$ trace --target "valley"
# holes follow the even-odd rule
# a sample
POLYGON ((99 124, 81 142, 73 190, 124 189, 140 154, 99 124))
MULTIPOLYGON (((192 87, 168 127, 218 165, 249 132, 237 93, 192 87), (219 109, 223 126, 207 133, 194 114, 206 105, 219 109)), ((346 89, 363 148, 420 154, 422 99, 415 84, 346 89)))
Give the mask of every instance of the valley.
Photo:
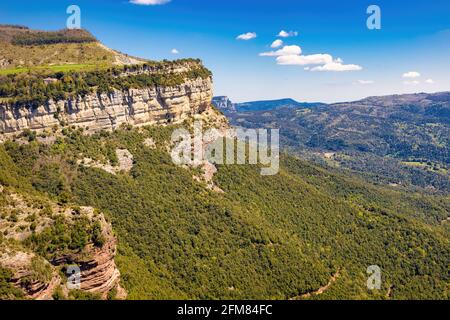
POLYGON ((450 96, 448 92, 432 94, 423 94, 374 97, 359 101, 326 105, 287 107, 282 105, 276 108, 262 111, 224 111, 233 125, 246 128, 280 128, 281 139, 285 149, 293 153, 327 166, 354 172, 366 177, 369 181, 386 185, 446 193, 450 192, 449 160, 450 122, 449 118, 450 96))
POLYGON ((1 66, 0 88, 0 299, 41 299, 68 300, 117 299, 143 300, 290 299, 440 299, 449 300, 448 265, 450 258, 448 176, 448 94, 374 98, 339 105, 301 104, 288 100, 242 106, 252 111, 239 111, 224 99, 224 113, 211 104, 213 75, 200 60, 188 59, 156 62, 130 57, 106 48, 89 33, 44 32, 3 25, 8 32, 0 36, 11 58, 17 47, 35 50, 28 60, 8 58, 1 66), (205 128, 230 129, 232 125, 250 128, 281 128, 280 171, 275 175, 263 176, 259 164, 225 164, 177 165, 172 158, 173 132, 180 127, 192 132, 194 121, 202 121, 205 128), (383 280, 380 290, 367 288, 367 268, 373 265, 381 267, 383 280), (364 160, 363 156, 373 160, 393 158, 392 172, 397 172, 398 160, 405 169, 394 176, 364 160), (69 50, 80 45, 74 57, 36 60, 44 51, 47 58, 56 46, 69 50), (76 265, 82 270, 79 288, 68 288, 67 269, 76 265), (364 172, 375 176, 358 175, 341 168, 364 172), (392 186, 386 182, 408 184, 407 188, 392 186), (415 171, 419 172, 410 182, 405 177, 415 171), (312 157, 317 154, 326 156, 320 162, 312 157), (64 68, 53 70, 50 65, 64 68))

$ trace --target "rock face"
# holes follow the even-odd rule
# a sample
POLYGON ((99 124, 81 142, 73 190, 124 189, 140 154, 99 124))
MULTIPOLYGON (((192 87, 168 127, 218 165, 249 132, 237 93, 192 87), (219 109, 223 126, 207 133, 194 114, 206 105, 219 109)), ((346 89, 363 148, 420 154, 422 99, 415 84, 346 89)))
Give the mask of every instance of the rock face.
POLYGON ((18 251, 8 248, 4 248, 3 252, 0 256, 0 266, 14 271, 11 281, 17 287, 22 289, 27 297, 38 300, 48 300, 52 298, 52 295, 55 289, 60 285, 61 279, 57 272, 52 270, 51 264, 41 258, 38 258, 34 253, 18 251), (36 260, 51 272, 46 277, 38 274, 32 267, 36 264, 36 260))
POLYGON ((112 130, 123 124, 127 124, 135 126, 159 124, 178 123, 193 115, 201 113, 209 107, 212 99, 212 78, 198 78, 194 80, 187 80, 184 84, 171 87, 151 87, 143 89, 131 89, 127 91, 115 91, 111 94, 92 94, 72 100, 51 101, 36 108, 31 108, 27 106, 19 107, 12 107, 0 104, 0 133, 13 133, 28 129, 39 131, 50 129, 61 124, 85 128, 87 132, 94 132, 102 130, 112 130))
MULTIPOLYGON (((111 290, 115 289, 119 292, 123 291, 119 284, 120 278, 120 273, 115 263, 115 259, 117 248, 117 239, 114 235, 111 225, 105 219, 103 215, 100 215, 99 218, 105 243, 100 248, 90 244, 86 247, 82 255, 67 255, 52 261, 52 264, 57 266, 68 265, 75 265, 79 267, 81 272, 80 279, 80 290, 86 291, 91 293, 98 294, 105 300, 108 294, 111 290)), ((94 210, 88 206, 81 208, 92 218, 94 210)))
POLYGON ((121 172, 130 172, 133 167, 133 156, 128 150, 124 149, 117 149, 116 154, 118 158, 118 165, 114 166, 109 163, 107 164, 103 164, 97 161, 95 161, 89 158, 84 158, 83 160, 79 160, 77 164, 87 167, 98 168, 103 170, 111 174, 115 175, 121 172))
POLYGON ((6 201, 0 203, 0 211, 8 218, 12 213, 17 218, 13 221, 0 217, 0 232, 6 235, 0 246, 0 267, 5 268, 12 271, 11 283, 22 291, 27 298, 39 300, 51 300, 56 289, 61 288, 67 295, 69 288, 65 279, 59 275, 65 272, 67 266, 77 266, 80 270, 80 280, 78 289, 98 295, 105 300, 111 291, 117 292, 116 298, 122 299, 126 298, 126 292, 120 285, 120 273, 115 263, 115 259, 117 248, 117 239, 114 234, 111 224, 107 222, 103 214, 90 207, 82 207, 74 211, 71 207, 61 207, 56 204, 52 205, 52 214, 47 216, 43 213, 44 209, 34 204, 33 198, 25 198, 0 186, 0 194, 6 195, 6 201), (71 227, 76 219, 86 218, 90 224, 98 223, 101 231, 102 243, 96 245, 90 240, 81 251, 69 251, 65 250, 56 254, 54 258, 40 256, 27 245, 22 245, 25 240, 30 237, 30 217, 34 217, 35 231, 37 236, 54 223, 52 216, 64 218, 71 227))

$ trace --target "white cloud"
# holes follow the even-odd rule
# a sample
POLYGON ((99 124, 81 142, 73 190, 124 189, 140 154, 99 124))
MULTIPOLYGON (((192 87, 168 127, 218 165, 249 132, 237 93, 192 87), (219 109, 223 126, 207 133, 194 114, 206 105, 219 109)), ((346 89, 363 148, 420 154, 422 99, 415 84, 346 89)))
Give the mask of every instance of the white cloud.
POLYGON ((433 79, 427 79, 425 82, 425 83, 430 84, 434 84, 435 83, 433 79))
POLYGON ((240 35, 235 38, 238 40, 249 40, 253 39, 257 37, 257 34, 254 32, 247 32, 249 33, 245 33, 240 35))
POLYGON ((332 71, 336 72, 351 71, 357 71, 362 70, 361 66, 353 64, 349 64, 347 65, 343 63, 342 59, 339 58, 335 59, 329 54, 323 54, 301 55, 289 54, 291 55, 282 55, 278 56, 276 60, 278 65, 300 65, 304 66, 315 65, 320 65, 312 68, 304 68, 304 70, 309 71, 332 71))
POLYGON ((293 46, 284 46, 283 48, 276 51, 273 51, 261 53, 258 55, 263 56, 274 56, 278 57, 289 56, 299 56, 301 53, 302 52, 301 47, 300 47, 296 45, 291 45, 293 46))
POLYGON ((321 66, 317 66, 311 69, 311 71, 331 71, 335 72, 354 71, 358 71, 362 70, 362 67, 358 65, 352 64, 345 65, 341 59, 336 59, 336 60, 321 66))
POLYGON ((130 0, 130 3, 138 5, 162 5, 170 2, 172 0, 130 0))
POLYGON ((413 81, 404 81, 405 86, 406 85, 410 85, 415 86, 420 84, 420 82, 416 80, 411 80, 413 81))
POLYGON ((301 55, 296 55, 290 54, 292 55, 287 55, 279 56, 276 60, 278 65, 315 65, 331 63, 333 60, 332 56, 328 54, 323 54, 301 55))
POLYGON ((283 45, 283 41, 279 39, 275 40, 271 45, 271 48, 277 48, 282 46, 283 45))
POLYGON ((405 73, 401 76, 404 78, 417 78, 421 76, 422 75, 418 72, 414 71, 410 71, 410 72, 405 73))
POLYGON ((365 85, 369 85, 374 83, 374 81, 372 80, 358 80, 357 82, 360 84, 365 85))
MULTIPOLYGON (((276 57, 276 61, 278 65, 294 65, 305 66, 304 70, 309 71, 332 71, 336 72, 351 71, 356 71, 363 70, 361 66, 354 64, 344 64, 343 60, 339 58, 334 59, 332 55, 328 54, 320 54, 302 55, 302 50, 300 46, 294 45, 289 45, 275 51, 264 52, 259 54, 261 56, 276 57)), ((279 44, 274 42, 273 46, 279 44)))
POLYGON ((298 35, 298 32, 296 31, 290 31, 288 32, 284 30, 281 30, 278 35, 280 37, 285 38, 290 37, 294 37, 298 35))
POLYGON ((174 54, 179 54, 179 51, 178 50, 174 48, 174 49, 171 50, 171 53, 174 54))

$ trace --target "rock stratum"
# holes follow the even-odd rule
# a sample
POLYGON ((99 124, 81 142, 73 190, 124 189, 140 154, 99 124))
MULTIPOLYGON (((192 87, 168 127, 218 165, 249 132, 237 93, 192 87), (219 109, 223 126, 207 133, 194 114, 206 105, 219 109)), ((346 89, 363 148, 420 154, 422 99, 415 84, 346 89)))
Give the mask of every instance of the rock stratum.
POLYGON ((82 97, 57 101, 51 100, 37 107, 31 107, 27 105, 15 106, 0 103, 0 132, 7 133, 16 133, 26 129, 41 131, 52 129, 56 127, 66 125, 84 128, 88 132, 94 132, 102 130, 112 130, 124 124, 136 126, 175 123, 179 123, 192 116, 203 112, 210 106, 212 98, 212 78, 200 78, 194 79, 188 79, 183 84, 172 86, 156 86, 144 88, 124 90, 115 90, 107 94, 92 93, 82 97))
POLYGON ((10 282, 23 293, 23 298, 41 300, 50 300, 55 298, 55 294, 58 290, 64 299, 70 296, 70 290, 77 290, 91 294, 100 299, 113 298, 126 299, 126 292, 120 285, 120 273, 114 260, 117 249, 117 239, 113 232, 111 224, 107 222, 103 214, 90 207, 81 207, 73 208, 60 206, 55 204, 43 205, 36 199, 17 194, 1 187, 0 192, 5 200, 0 207, 4 219, 0 219, 0 230, 5 237, 1 240, 0 253, 0 267, 11 272, 10 282), (70 266, 76 266, 79 270, 79 282, 74 283, 67 273, 70 266), (96 237, 90 238, 85 234, 87 230, 95 230, 96 237), (64 240, 59 239, 58 230, 64 230, 64 240), (74 246, 75 240, 83 245, 74 246), (78 230, 76 234, 70 230, 78 230))
MULTIPOLYGON (((49 142, 54 140, 61 128, 80 129, 88 135, 103 130, 112 131, 122 126, 138 126, 176 124, 198 117, 204 118, 216 113, 211 106, 213 94, 211 73, 198 60, 190 59, 157 62, 131 57, 106 47, 85 30, 63 30, 51 32, 34 30, 18 26, 0 25, 0 129, 0 143, 24 131, 42 133, 41 137, 47 137, 49 142)), ((42 300, 55 299, 82 299, 88 297, 99 299, 126 298, 127 294, 120 284, 120 272, 116 265, 117 239, 110 224, 102 213, 90 207, 72 207, 68 204, 62 205, 44 197, 35 198, 17 188, 0 186, 0 290, 5 282, 9 289, 5 295, 0 291, 0 298, 14 299, 19 298, 42 300), (67 274, 71 265, 80 269, 80 283, 75 288, 70 286, 71 279, 67 274)), ((133 156, 128 150, 117 149, 118 165, 106 164, 86 157, 78 162, 79 166, 100 168, 112 174, 127 172, 133 167, 133 156)), ((224 122, 224 118, 217 115, 213 120, 224 122)))

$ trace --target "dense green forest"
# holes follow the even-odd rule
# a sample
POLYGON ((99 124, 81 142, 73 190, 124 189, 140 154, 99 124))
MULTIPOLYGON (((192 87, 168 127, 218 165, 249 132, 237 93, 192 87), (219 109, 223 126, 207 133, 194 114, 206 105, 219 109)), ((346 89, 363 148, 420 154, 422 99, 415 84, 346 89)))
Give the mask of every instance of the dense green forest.
MULTIPOLYGON (((119 252, 116 260, 130 299, 240 299, 289 299, 314 291, 328 283, 333 275, 339 275, 325 293, 311 298, 324 299, 360 298, 365 299, 449 299, 448 262, 450 258, 449 228, 446 220, 450 207, 450 198, 402 192, 368 184, 357 178, 330 171, 286 154, 281 155, 281 171, 277 176, 262 177, 257 166, 219 165, 214 181, 225 193, 209 191, 205 185, 192 179, 193 170, 175 166, 165 147, 174 127, 124 128, 112 133, 100 132, 91 136, 83 135, 81 130, 68 129, 51 144, 39 143, 39 136, 30 135, 25 142, 9 141, 0 146, 0 184, 51 198, 56 202, 93 206, 107 214, 119 239, 119 252), (79 158, 88 157, 104 163, 115 160, 113 155, 116 148, 125 148, 134 155, 134 165, 131 172, 112 175, 100 169, 83 167, 76 163, 79 158), (379 265, 382 271, 382 289, 371 291, 366 288, 367 275, 366 270, 369 265, 379 265), (156 149, 144 146, 144 140, 151 137, 156 143, 156 149)), ((8 274, 0 270, 0 290, 4 289, 8 274)))

